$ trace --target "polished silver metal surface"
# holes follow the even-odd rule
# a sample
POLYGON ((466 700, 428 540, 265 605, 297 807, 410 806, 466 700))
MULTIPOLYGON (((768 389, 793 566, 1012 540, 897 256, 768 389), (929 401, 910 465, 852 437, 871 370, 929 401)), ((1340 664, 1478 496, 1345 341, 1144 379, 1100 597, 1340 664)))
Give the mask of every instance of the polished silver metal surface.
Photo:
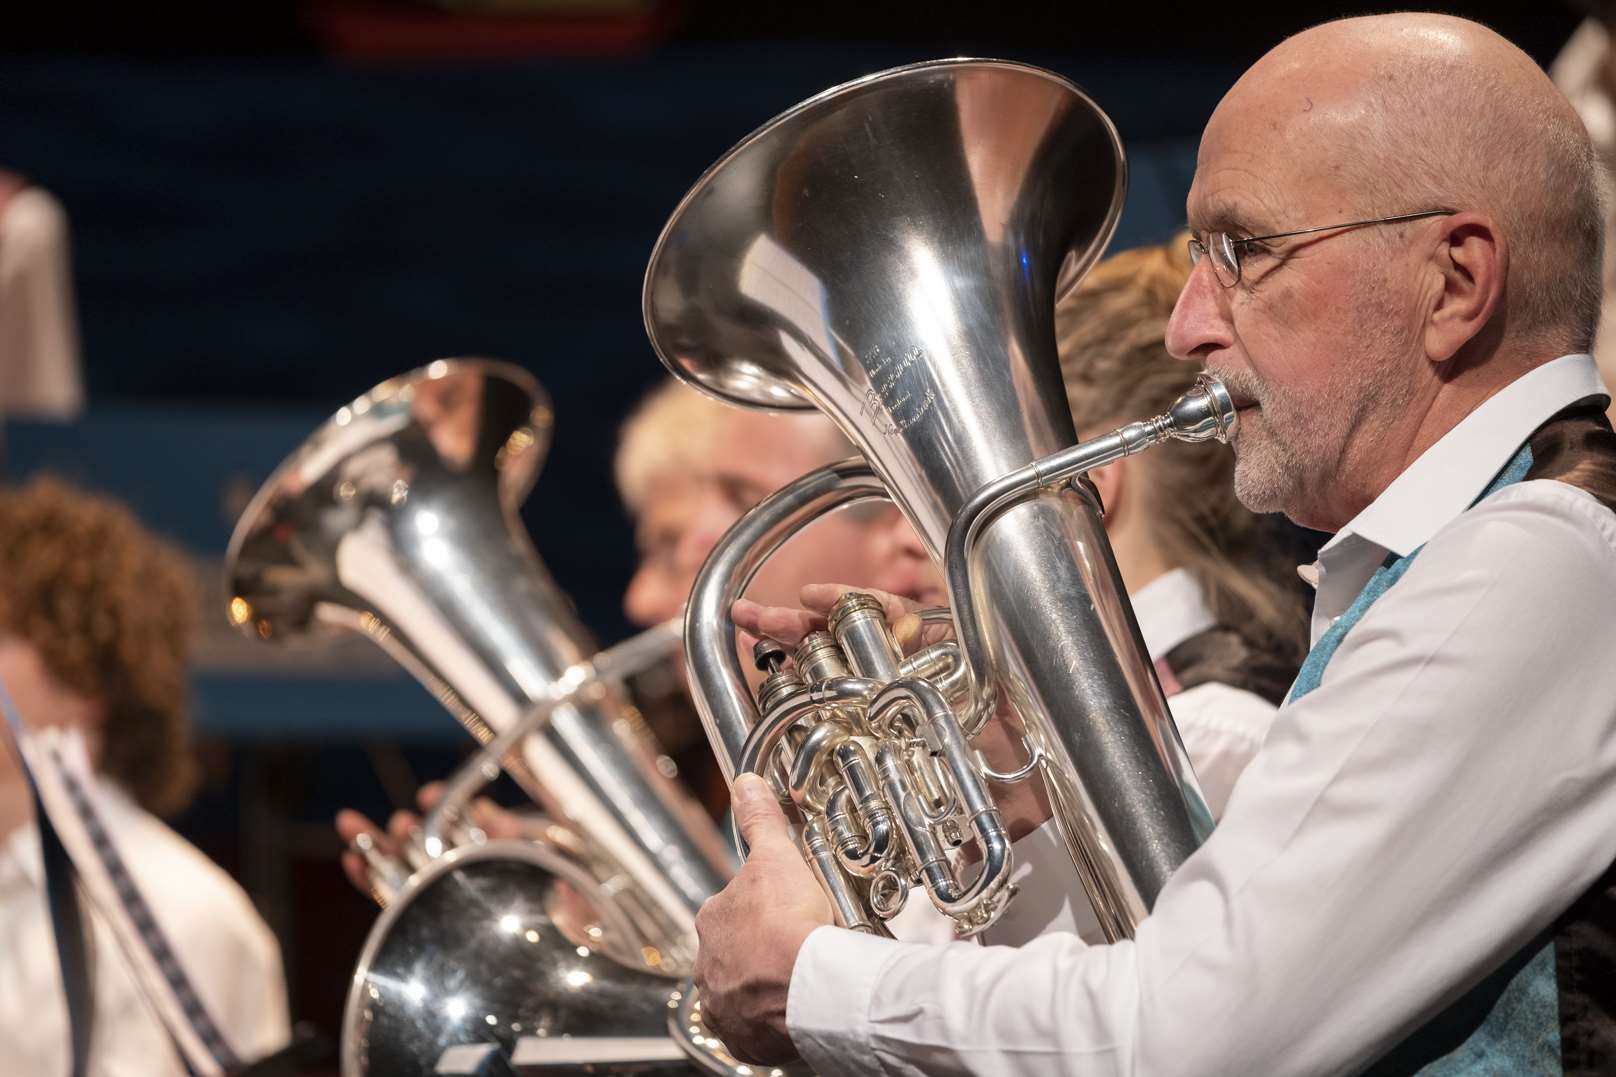
POLYGON ((276 642, 316 636, 333 627, 366 634, 420 679, 485 746, 452 777, 439 806, 399 851, 386 851, 366 834, 355 841, 384 912, 371 932, 351 989, 342 1044, 344 1076, 407 1074, 703 1071, 735 1077, 760 1071, 737 1064, 700 1026, 699 1007, 679 992, 676 979, 693 957, 693 912, 728 876, 724 842, 698 807, 661 772, 637 716, 619 692, 623 679, 670 655, 678 641, 675 623, 663 624, 599 653, 540 563, 516 516, 549 439, 550 409, 541 388, 520 368, 485 360, 443 360, 382 384, 342 409, 276 471, 239 522, 227 559, 231 622, 253 637, 276 642), (526 840, 489 843, 460 810, 502 763, 555 818, 529 820, 526 840))
MULTIPOLYGON (((763 407, 817 406, 831 416, 862 452, 939 559, 954 519, 979 489, 1076 444, 1057 359, 1052 322, 1057 283, 1076 279, 1100 256, 1114 230, 1125 191, 1125 165, 1118 135, 1105 114, 1073 84, 1045 70, 1000 61, 950 60, 896 69, 827 91, 766 124, 713 165, 679 205, 653 252, 643 296, 647 333, 672 372, 724 400, 763 407)), ((991 661, 973 680, 1004 689, 1029 727, 1069 850, 1110 934, 1129 934, 1174 868, 1203 840, 1211 825, 1119 579, 1095 500, 1051 491, 1017 499, 981 527, 968 573, 991 661)), ((753 715, 722 697, 730 676, 721 655, 691 653, 691 672, 715 742, 731 753, 753 715)), ((726 636, 711 594, 693 597, 687 617, 687 651, 702 630, 726 636)))
MULTIPOLYGON (((517 723, 571 669, 584 665, 597 648, 539 560, 517 515, 548 441, 552 420, 548 399, 531 376, 513 365, 482 360, 441 360, 377 386, 340 410, 285 461, 261 489, 236 528, 227 557, 232 622, 272 644, 337 626, 367 635, 409 670, 481 741, 517 723)), ((511 772, 550 813, 583 834, 604 860, 629 877, 652 942, 667 946, 669 962, 686 961, 694 913, 727 878, 722 840, 695 803, 661 772, 638 717, 618 693, 606 691, 593 701, 558 706, 540 731, 525 739, 511 772)))
POLYGON ((524 841, 504 841, 452 850, 413 874, 376 922, 361 953, 348 996, 341 1037, 341 1064, 344 1077, 426 1077, 443 1074, 608 1073, 689 1073, 693 1065, 712 1073, 768 1072, 738 1068, 715 1041, 690 1033, 691 1017, 673 977, 613 957, 638 935, 590 872, 552 848, 524 841))
POLYGON ((609 705, 612 692, 625 687, 624 681, 669 660, 677 649, 683 619, 672 619, 620 642, 566 671, 546 689, 542 700, 533 704, 521 717, 484 745, 445 781, 440 798, 421 822, 421 844, 427 856, 439 856, 448 846, 448 830, 462 823, 473 798, 501 772, 501 761, 520 748, 521 742, 546 726, 557 708, 583 702, 609 705))

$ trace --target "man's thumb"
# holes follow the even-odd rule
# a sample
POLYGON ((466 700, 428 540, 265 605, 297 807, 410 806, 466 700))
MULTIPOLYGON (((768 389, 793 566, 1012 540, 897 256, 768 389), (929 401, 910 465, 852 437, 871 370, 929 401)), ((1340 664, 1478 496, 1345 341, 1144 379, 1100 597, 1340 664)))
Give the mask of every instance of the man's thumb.
POLYGON ((738 829, 748 846, 755 847, 777 839, 790 841, 789 823, 769 785, 759 776, 753 773, 744 773, 737 776, 732 787, 732 807, 738 829))

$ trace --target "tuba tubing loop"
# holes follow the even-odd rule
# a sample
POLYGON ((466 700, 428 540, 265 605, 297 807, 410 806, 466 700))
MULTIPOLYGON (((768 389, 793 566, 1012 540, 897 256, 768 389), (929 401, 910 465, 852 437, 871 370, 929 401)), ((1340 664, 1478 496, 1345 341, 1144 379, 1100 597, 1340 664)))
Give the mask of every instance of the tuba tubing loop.
MULTIPOLYGON (((826 515, 862 502, 891 499, 869 464, 850 458, 807 473, 766 498, 734 524, 713 549, 693 585, 684 620, 684 642, 701 717, 726 779, 756 768, 791 723, 811 706, 834 701, 867 702, 875 682, 853 677, 824 682, 819 688, 826 698, 787 697, 793 708, 761 724, 738 655, 730 610, 763 565, 790 536, 826 515)), ((1042 490, 1054 489, 1078 476, 1169 439, 1200 441, 1211 435, 1226 441, 1237 419, 1222 382, 1204 374, 1184 399, 1208 403, 1219 423, 1214 434, 1163 422, 1181 410, 1182 401, 1158 418, 1128 425, 1113 433, 1053 455, 981 488, 950 526, 945 560, 953 612, 928 609, 919 614, 925 623, 952 623, 959 642, 933 645, 904 660, 904 676, 940 676, 946 695, 952 683, 968 688, 979 710, 985 696, 991 716, 992 685, 990 653, 970 584, 969 557, 983 530, 997 514, 1042 490)), ((966 726, 967 737, 981 728, 966 726)))
POLYGON ((854 457, 808 473, 774 493, 735 523, 714 548, 696 579, 687 604, 684 632, 685 652, 697 708, 726 780, 732 783, 736 774, 755 766, 764 750, 749 751, 749 743, 758 720, 739 658, 730 610, 762 565, 785 540, 807 524, 831 512, 868 500, 888 500, 887 490, 867 464, 854 457))

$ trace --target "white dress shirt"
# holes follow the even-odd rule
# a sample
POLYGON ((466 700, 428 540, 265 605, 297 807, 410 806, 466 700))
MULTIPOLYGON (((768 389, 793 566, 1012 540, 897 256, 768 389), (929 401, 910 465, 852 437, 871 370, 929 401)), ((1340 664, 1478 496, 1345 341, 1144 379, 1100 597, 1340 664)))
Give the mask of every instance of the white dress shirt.
POLYGON ((1094 947, 1069 934, 1048 934, 1021 947, 912 946, 831 928, 816 929, 798 954, 788 998, 788 1023, 795 1046, 819 1072, 842 1074, 1330 1074, 1361 1070, 1549 926, 1616 858, 1616 517, 1590 495, 1554 480, 1516 483, 1465 511, 1537 426, 1565 405, 1603 391, 1591 358, 1571 355, 1534 369, 1478 408, 1410 466, 1321 552, 1315 633, 1341 614, 1386 555, 1425 549, 1346 637, 1315 692, 1281 709, 1212 836, 1171 878, 1133 941, 1094 947))
MULTIPOLYGON (((291 1034, 278 944, 240 887, 222 870, 109 782, 101 785, 106 822, 121 853, 214 1020, 241 1060, 250 1061, 286 1046, 291 1034)), ((68 1073, 70 1054, 66 1007, 45 893, 38 830, 32 823, 17 829, 0 846, 0 1074, 54 1076, 68 1073)), ((81 903, 93 924, 90 949, 95 1008, 90 1077, 183 1077, 186 1071, 160 1022, 145 1001, 114 937, 87 903, 81 903)))
MULTIPOLYGON (((1264 742, 1276 711, 1275 706, 1253 692, 1216 682, 1209 682, 1172 694, 1168 704, 1214 819, 1220 818, 1237 779, 1264 742)), ((1015 842, 1012 882, 1020 891, 996 924, 981 936, 986 944, 1015 945, 1052 931, 1074 932, 1089 942, 1103 942, 1105 936, 1086 896, 1073 883, 1066 847, 1052 820, 1015 842)), ((1160 661, 1178 645, 1216 625, 1199 586, 1189 571, 1175 568, 1129 595, 1151 661, 1160 661)))

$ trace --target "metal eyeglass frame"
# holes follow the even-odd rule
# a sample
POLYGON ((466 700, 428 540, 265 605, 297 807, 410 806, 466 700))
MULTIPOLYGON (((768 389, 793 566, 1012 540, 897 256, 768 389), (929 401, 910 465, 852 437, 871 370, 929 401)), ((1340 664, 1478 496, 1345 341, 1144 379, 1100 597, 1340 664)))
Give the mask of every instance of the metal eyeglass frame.
POLYGON ((1223 287, 1232 288, 1241 281, 1242 259, 1250 244, 1325 232, 1452 215, 1459 211, 1449 209, 1435 209, 1374 219, 1359 220, 1259 236, 1234 238, 1226 231, 1207 232, 1205 240, 1192 237, 1187 244, 1192 267, 1197 266, 1204 257, 1211 253, 1214 276, 1223 287), (1225 273, 1232 275, 1226 280, 1225 273))

